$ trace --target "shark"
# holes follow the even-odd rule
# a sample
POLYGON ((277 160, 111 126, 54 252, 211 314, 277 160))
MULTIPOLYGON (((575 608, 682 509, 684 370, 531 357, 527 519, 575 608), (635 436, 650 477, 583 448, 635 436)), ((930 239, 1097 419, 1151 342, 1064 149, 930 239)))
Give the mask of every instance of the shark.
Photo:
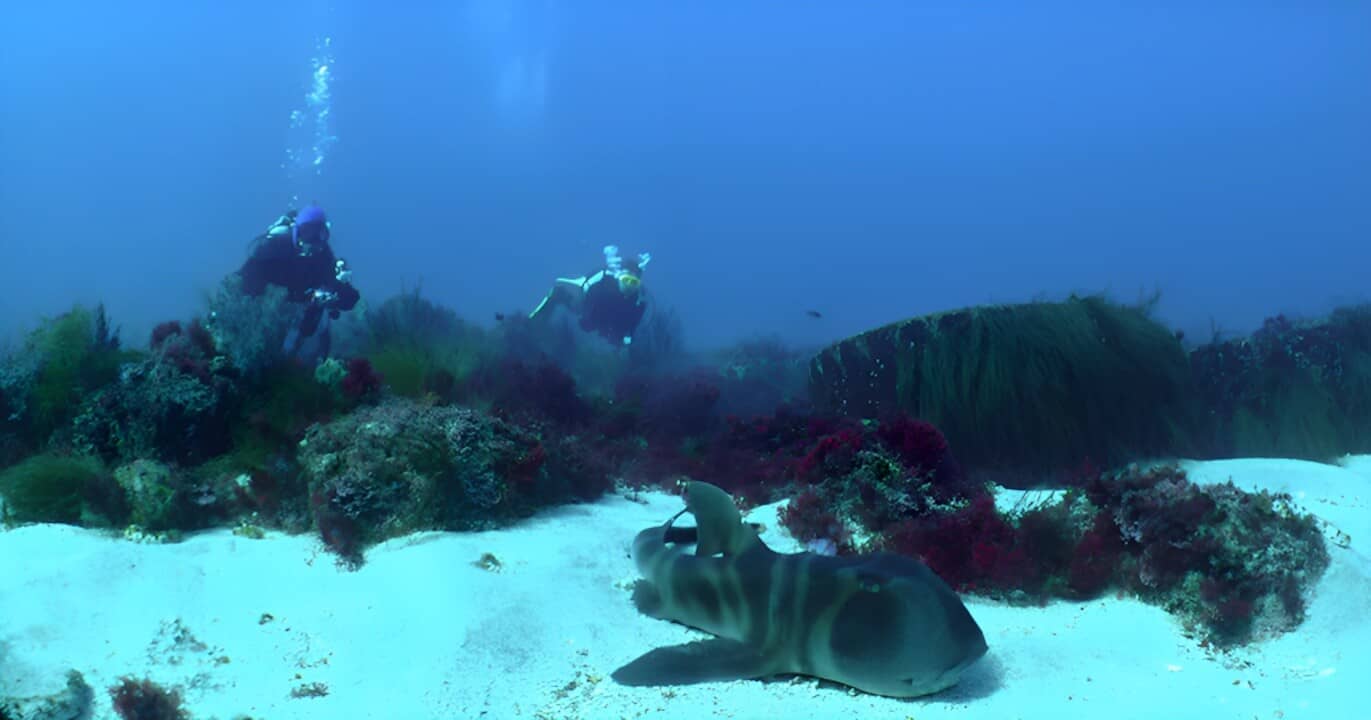
POLYGON ((983 632, 957 594, 920 560, 892 553, 839 557, 807 553, 781 554, 766 546, 753 526, 745 524, 730 495, 717 486, 694 480, 684 486, 685 508, 664 523, 641 531, 633 540, 631 556, 642 578, 634 585, 633 602, 642 614, 704 631, 714 637, 651 650, 611 673, 614 681, 627 686, 665 686, 789 675, 813 676, 877 695, 908 698, 933 694, 956 685, 964 672, 989 650, 983 632), (695 517, 695 527, 674 525, 687 511, 695 517))

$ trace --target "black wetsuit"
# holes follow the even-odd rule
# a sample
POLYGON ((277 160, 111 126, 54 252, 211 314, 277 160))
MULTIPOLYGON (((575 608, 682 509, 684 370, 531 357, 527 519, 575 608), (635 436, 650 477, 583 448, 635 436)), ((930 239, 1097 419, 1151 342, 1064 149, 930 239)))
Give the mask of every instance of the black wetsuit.
POLYGON ((599 280, 586 288, 580 311, 579 325, 584 331, 597 333, 616 345, 622 344, 624 339, 632 337, 645 313, 647 303, 640 292, 630 296, 620 291, 618 279, 606 272, 599 280))
POLYGON ((296 246, 289 234, 265 235, 258 238, 252 253, 239 270, 243 292, 250 296, 261 296, 271 284, 286 289, 288 301, 306 305, 305 315, 299 328, 299 338, 311 337, 317 330, 326 309, 334 319, 342 312, 350 310, 360 301, 360 293, 349 283, 341 281, 337 278, 336 258, 327 241, 327 230, 323 230, 313 241, 301 246, 309 248, 307 253, 296 246), (327 293, 325 301, 316 300, 316 291, 327 293))

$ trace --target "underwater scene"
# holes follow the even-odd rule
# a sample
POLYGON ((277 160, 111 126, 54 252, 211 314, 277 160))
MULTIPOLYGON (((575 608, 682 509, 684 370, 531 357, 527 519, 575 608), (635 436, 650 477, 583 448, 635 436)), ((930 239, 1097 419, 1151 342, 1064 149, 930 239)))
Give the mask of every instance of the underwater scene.
POLYGON ((1110 718, 1276 720, 1365 718, 1371 634, 1371 3, 1188 3, 481 0, 218 2, 54 0, 5 6, 0 23, 0 720, 284 720, 297 718, 543 720, 1110 718))

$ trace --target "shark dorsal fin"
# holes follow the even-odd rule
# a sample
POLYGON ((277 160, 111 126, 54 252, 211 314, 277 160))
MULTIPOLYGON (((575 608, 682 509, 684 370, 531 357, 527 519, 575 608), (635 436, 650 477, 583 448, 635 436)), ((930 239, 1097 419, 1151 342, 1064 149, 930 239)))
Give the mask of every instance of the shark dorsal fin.
POLYGON ((686 484, 684 494, 687 509, 696 519, 697 533, 696 556, 710 556, 721 553, 726 556, 737 555, 760 541, 754 529, 743 522, 740 514, 730 495, 718 487, 702 481, 691 481, 686 484))

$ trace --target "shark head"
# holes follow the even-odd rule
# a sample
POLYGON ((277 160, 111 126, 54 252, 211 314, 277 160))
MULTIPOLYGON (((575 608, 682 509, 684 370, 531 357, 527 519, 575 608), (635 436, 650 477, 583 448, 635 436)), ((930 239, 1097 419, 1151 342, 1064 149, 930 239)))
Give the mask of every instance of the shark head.
POLYGON ((904 556, 883 553, 856 559, 856 563, 833 571, 831 583, 841 588, 836 611, 821 637, 823 644, 809 649, 812 661, 821 676, 876 694, 905 698, 937 692, 957 684, 964 670, 988 652, 983 633, 957 595, 921 562, 904 556))

